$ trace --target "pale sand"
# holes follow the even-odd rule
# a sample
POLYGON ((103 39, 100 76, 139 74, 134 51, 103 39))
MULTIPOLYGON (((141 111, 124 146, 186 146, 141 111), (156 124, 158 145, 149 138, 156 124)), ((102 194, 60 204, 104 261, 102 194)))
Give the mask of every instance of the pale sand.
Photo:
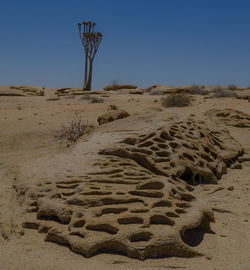
MULTIPOLYGON (((88 258, 71 252, 68 248, 49 242, 44 242, 44 234, 40 234, 35 230, 24 230, 25 234, 21 236, 18 235, 23 213, 22 195, 18 194, 13 186, 22 185, 24 189, 33 186, 44 178, 64 177, 68 175, 81 175, 89 168, 99 149, 103 149, 120 140, 122 136, 141 133, 155 125, 159 122, 163 122, 171 116, 177 117, 181 120, 188 118, 192 114, 192 118, 198 121, 204 119, 204 112, 214 108, 219 109, 230 108, 239 110, 250 115, 250 103, 246 100, 230 98, 204 99, 204 96, 195 96, 191 106, 180 108, 163 108, 160 102, 161 96, 118 94, 106 93, 107 97, 102 97, 105 103, 88 104, 87 100, 81 100, 79 95, 74 98, 63 97, 55 101, 46 101, 49 97, 53 97, 53 91, 47 88, 43 97, 0 97, 0 179, 1 183, 0 196, 0 223, 1 233, 4 237, 0 236, 0 269, 50 270, 101 269, 221 269, 250 270, 250 202, 249 198, 250 190, 250 162, 244 162, 242 168, 237 170, 228 168, 228 171, 216 185, 204 185, 196 186, 194 194, 202 198, 210 207, 215 208, 215 223, 210 224, 214 234, 205 234, 200 246, 206 255, 201 257, 188 258, 172 258, 149 259, 141 261, 120 255, 102 254, 88 258), (113 122, 96 128, 94 132, 82 138, 74 145, 68 148, 55 137, 62 125, 79 116, 98 126, 96 121, 97 117, 105 112, 110 104, 114 104, 129 113, 131 117, 113 122)), ((250 128, 238 128, 226 125, 232 136, 242 144, 246 153, 250 155, 250 128)))

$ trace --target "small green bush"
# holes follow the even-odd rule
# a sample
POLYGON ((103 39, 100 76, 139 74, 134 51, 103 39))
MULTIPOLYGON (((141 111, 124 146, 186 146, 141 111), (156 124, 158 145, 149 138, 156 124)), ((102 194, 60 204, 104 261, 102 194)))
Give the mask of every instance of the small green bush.
POLYGON ((170 94, 163 98, 162 99, 162 105, 165 107, 182 107, 187 106, 191 104, 191 97, 186 94, 178 94, 172 93, 174 94, 170 94))

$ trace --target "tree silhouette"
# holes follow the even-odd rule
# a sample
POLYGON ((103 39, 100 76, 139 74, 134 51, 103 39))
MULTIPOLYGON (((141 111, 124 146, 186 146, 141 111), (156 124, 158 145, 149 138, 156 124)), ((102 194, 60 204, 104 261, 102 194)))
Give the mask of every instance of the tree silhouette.
POLYGON ((78 23, 79 34, 85 51, 85 72, 84 79, 83 90, 91 90, 93 63, 94 59, 100 45, 103 36, 102 33, 98 32, 94 32, 94 29, 96 24, 93 22, 88 21, 90 22, 86 22, 78 23))

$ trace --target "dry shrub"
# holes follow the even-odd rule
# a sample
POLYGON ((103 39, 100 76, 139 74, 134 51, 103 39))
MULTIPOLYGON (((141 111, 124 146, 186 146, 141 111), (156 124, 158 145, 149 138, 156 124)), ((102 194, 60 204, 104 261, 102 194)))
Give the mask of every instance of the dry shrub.
POLYGON ((191 104, 191 97, 186 94, 178 94, 172 93, 174 94, 170 94, 165 97, 161 99, 163 107, 180 107, 187 106, 191 104))
POLYGON ((60 131, 58 136, 55 136, 69 143, 73 143, 77 141, 80 137, 91 132, 91 131, 94 127, 94 125, 90 123, 86 122, 85 122, 80 118, 79 118, 72 120, 69 124, 65 125, 63 125, 60 131))
POLYGON ((103 103, 104 101, 104 99, 96 97, 94 97, 88 94, 84 94, 81 99, 84 100, 88 100, 88 103, 103 103))
POLYGON ((228 87, 228 89, 233 91, 238 89, 239 88, 235 85, 233 84, 229 84, 231 85, 228 85, 227 89, 228 87))
POLYGON ((117 110, 120 108, 116 105, 113 104, 109 105, 108 110, 117 110))
POLYGON ((138 87, 134 85, 121 85, 114 83, 116 84, 112 84, 105 87, 104 88, 105 91, 115 90, 124 89, 135 89, 138 87))
POLYGON ((224 89, 223 87, 217 86, 219 87, 214 88, 214 93, 212 97, 218 98, 225 97, 234 97, 235 95, 235 93, 230 90, 224 89))
POLYGON ((104 101, 104 99, 96 97, 92 97, 89 101, 89 103, 103 103, 104 101))
POLYGON ((203 95, 207 93, 206 89, 205 91, 205 86, 201 86, 194 84, 193 84, 190 86, 189 93, 194 95, 196 94, 200 95, 198 94, 203 95))

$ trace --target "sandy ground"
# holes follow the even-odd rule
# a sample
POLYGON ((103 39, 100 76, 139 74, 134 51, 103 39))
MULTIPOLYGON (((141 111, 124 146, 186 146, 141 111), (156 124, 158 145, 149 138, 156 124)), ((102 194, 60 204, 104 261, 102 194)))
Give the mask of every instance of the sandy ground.
MULTIPOLYGON (((183 120, 191 116, 196 120, 202 120, 206 111, 213 108, 221 109, 230 108, 240 110, 250 115, 250 103, 246 100, 231 98, 206 99, 200 95, 193 96, 192 106, 180 108, 163 108, 160 101, 161 96, 118 94, 107 93, 103 96, 104 102, 91 104, 77 96, 73 98, 62 97, 58 100, 48 101, 48 98, 54 97, 53 90, 46 89, 45 96, 37 97, 0 97, 0 192, 0 223, 5 234, 0 239, 0 269, 27 270, 39 270, 122 269, 177 269, 246 270, 250 269, 250 162, 244 162, 242 169, 237 170, 229 169, 217 185, 201 185, 196 187, 195 192, 210 206, 216 209, 215 214, 216 221, 212 226, 213 234, 206 234, 200 245, 206 256, 191 258, 174 258, 148 259, 143 262, 120 255, 102 254, 87 259, 68 250, 68 248, 44 241, 43 235, 33 230, 25 230, 25 234, 20 236, 18 228, 22 215, 21 208, 22 204, 16 191, 15 186, 19 184, 31 186, 44 178, 55 177, 64 177, 71 174, 79 175, 90 167, 90 163, 94 160, 97 149, 104 147, 120 140, 121 136, 138 133, 143 130, 148 129, 157 122, 163 122, 168 117, 173 116, 183 120), (80 117, 84 120, 95 124, 96 128, 91 134, 82 138, 74 145, 68 147, 55 136, 59 134, 62 125, 66 125, 76 117, 80 117), (131 116, 126 119, 118 120, 98 127, 97 117, 107 111, 110 104, 115 104, 121 109, 126 110, 131 116)), ((246 153, 250 153, 250 128, 239 128, 227 126, 232 136, 242 144, 246 153)))

